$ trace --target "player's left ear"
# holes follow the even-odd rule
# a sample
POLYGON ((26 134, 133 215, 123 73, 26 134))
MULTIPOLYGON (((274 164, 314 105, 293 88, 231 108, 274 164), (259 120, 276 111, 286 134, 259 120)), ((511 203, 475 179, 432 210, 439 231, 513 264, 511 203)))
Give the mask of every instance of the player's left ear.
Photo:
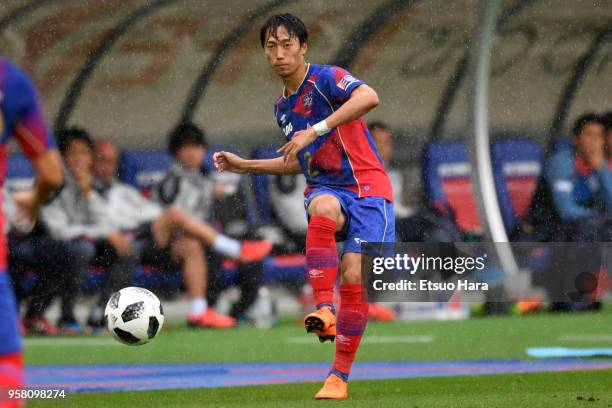
POLYGON ((304 42, 300 47, 300 55, 305 56, 308 50, 308 43, 304 42))

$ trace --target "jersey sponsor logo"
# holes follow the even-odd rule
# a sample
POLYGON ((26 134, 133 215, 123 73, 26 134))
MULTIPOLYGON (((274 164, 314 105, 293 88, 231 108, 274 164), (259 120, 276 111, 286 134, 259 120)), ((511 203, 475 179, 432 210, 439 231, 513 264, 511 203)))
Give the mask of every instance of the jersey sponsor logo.
POLYGON ((323 277, 324 272, 322 270, 318 269, 310 269, 308 272, 309 277, 314 278, 319 278, 323 277))
POLYGON ((283 131, 286 137, 287 136, 293 131, 292 123, 289 123, 289 124, 283 127, 283 131))
POLYGON ((354 83, 358 81, 356 78, 349 74, 346 74, 337 84, 338 88, 343 89, 341 90, 346 91, 349 86, 354 83))

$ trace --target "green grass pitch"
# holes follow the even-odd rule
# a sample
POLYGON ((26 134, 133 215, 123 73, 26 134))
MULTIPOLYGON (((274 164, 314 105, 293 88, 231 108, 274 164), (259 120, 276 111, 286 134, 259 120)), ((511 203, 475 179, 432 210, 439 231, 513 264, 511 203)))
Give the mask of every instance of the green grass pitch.
MULTIPOLYGON (((470 319, 466 321, 370 323, 357 360, 439 360, 528 358, 524 349, 537 346, 612 347, 612 308, 608 307, 603 312, 566 315, 543 314, 523 317, 511 316, 470 319), (367 341, 368 336, 378 341, 367 341)), ((40 338, 26 340, 26 364, 71 364, 104 363, 307 361, 332 361, 333 345, 302 341, 306 335, 296 322, 291 320, 271 329, 240 328, 224 331, 195 331, 187 329, 180 323, 169 324, 152 343, 141 347, 114 346, 110 341, 94 347, 88 341, 111 339, 107 336, 83 339, 82 345, 68 343, 59 339, 56 346, 48 342, 36 343, 40 338)), ((353 381, 349 386, 350 407, 518 407, 529 406, 572 407, 577 406, 612 407, 612 370, 579 372, 524 374, 367 381, 353 381)), ((71 394, 66 402, 68 406, 97 407, 125 406, 130 407, 280 407, 309 406, 338 403, 315 401, 311 397, 321 384, 319 383, 190 390, 121 392, 98 394, 71 394)), ((59 406, 57 401, 31 401, 28 406, 34 407, 59 406)))

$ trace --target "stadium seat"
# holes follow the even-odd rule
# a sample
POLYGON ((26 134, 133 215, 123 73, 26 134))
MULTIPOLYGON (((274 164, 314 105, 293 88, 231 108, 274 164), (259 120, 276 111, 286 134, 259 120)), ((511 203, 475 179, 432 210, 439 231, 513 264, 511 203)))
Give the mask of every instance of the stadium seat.
POLYGON ((119 168, 119 179, 139 189, 145 196, 150 197, 152 190, 161 180, 172 161, 171 155, 164 151, 130 151, 122 153, 119 168))
POLYGON ((21 154, 12 154, 8 156, 7 169, 7 177, 5 183, 6 187, 11 191, 23 190, 32 187, 35 175, 32 165, 26 157, 21 154))
POLYGON ((507 231, 512 231, 519 219, 525 215, 528 210, 540 176, 543 168, 543 158, 542 150, 536 141, 529 139, 502 139, 491 142, 491 156, 496 188, 501 212, 507 231))
POLYGON ((481 226, 476 205, 472 182, 470 176, 471 167, 468 158, 466 146, 462 141, 435 141, 425 144, 422 164, 425 194, 431 206, 438 208, 448 208, 452 211, 459 229, 466 233, 481 233, 481 226))

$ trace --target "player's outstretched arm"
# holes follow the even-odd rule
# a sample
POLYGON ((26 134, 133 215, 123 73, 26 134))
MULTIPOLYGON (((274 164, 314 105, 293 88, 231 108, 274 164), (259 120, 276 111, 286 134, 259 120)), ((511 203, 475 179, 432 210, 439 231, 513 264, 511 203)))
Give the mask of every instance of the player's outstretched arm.
POLYGON ((289 174, 299 174, 301 171, 298 160, 295 156, 290 160, 286 161, 281 157, 270 159, 250 160, 244 159, 235 154, 228 152, 222 151, 214 154, 213 159, 214 165, 217 171, 221 172, 225 171, 237 173, 260 173, 276 175, 289 174))

